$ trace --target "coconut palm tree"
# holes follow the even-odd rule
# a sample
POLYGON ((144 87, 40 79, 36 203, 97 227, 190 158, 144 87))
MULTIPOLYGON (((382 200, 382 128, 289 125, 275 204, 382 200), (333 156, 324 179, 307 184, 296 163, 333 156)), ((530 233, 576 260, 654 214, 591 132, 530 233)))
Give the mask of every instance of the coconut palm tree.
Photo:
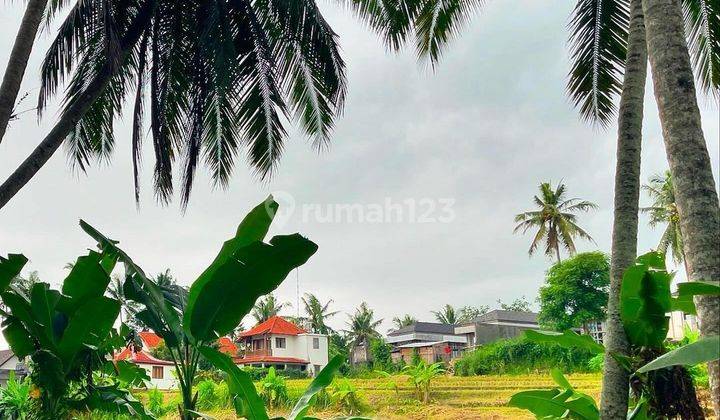
POLYGON ((672 183, 672 176, 669 169, 662 174, 658 174, 654 175, 650 178, 648 183, 643 185, 642 189, 646 191, 652 200, 652 204, 648 207, 641 208, 641 212, 649 214, 650 217, 649 224, 653 229, 659 225, 665 225, 665 229, 657 246, 657 251, 666 254, 669 252, 673 260, 677 265, 685 262, 685 258, 679 216, 672 183))
POLYGON ((177 284, 176 280, 169 269, 167 269, 163 272, 159 273, 155 276, 154 280, 158 286, 163 287, 169 287, 177 284))
POLYGON ((0 142, 2 142, 8 124, 12 117, 15 104, 31 52, 38 29, 47 5, 48 0, 28 0, 26 8, 17 34, 10 55, 0 87, 0 142))
POLYGON ((431 311, 435 317, 438 322, 444 324, 454 325, 458 323, 458 317, 454 307, 450 304, 446 304, 440 311, 431 311))
POLYGON ((323 304, 321 302, 314 294, 306 293, 302 300, 306 317, 306 322, 310 330, 315 333, 330 335, 333 331, 332 328, 326 325, 326 320, 331 317, 339 313, 339 311, 329 311, 329 305, 334 301, 330 300, 323 304))
POLYGON ((376 338, 380 338, 381 336, 377 329, 382 322, 382 319, 374 320, 374 311, 369 308, 366 302, 362 302, 353 315, 348 315, 349 319, 347 323, 346 338, 350 345, 350 358, 351 364, 355 365, 355 351, 359 346, 363 346, 366 361, 370 360, 370 340, 376 338))
MULTIPOLYGON (((65 141, 74 164, 83 171, 93 160, 109 160, 115 145, 113 122, 121 113, 126 99, 132 98, 132 149, 135 184, 135 199, 139 201, 140 152, 148 119, 155 160, 154 187, 157 199, 165 204, 173 196, 173 167, 179 159, 181 168, 181 203, 187 205, 197 167, 205 163, 216 186, 227 186, 238 153, 246 152, 250 164, 260 178, 270 177, 282 154, 286 131, 282 121, 287 118, 297 120, 317 148, 327 146, 335 118, 341 111, 345 95, 346 77, 335 34, 320 12, 314 0, 288 1, 216 0, 123 0, 116 2, 76 1, 51 45, 41 69, 40 113, 68 77, 64 108, 56 125, 30 155, 0 187, 0 209, 30 180, 65 141)), ((53 7, 57 8, 68 2, 53 0, 53 7)))
POLYGON ((141 329, 141 325, 135 320, 135 316, 140 309, 139 305, 135 302, 126 298, 123 288, 124 281, 119 276, 115 275, 112 278, 108 288, 108 293, 110 297, 116 300, 120 303, 122 309, 119 315, 119 319, 121 323, 124 323, 137 330, 141 329))
POLYGON ((573 238, 578 237, 594 242, 591 236, 577 225, 575 212, 586 212, 592 209, 596 209, 597 205, 591 202, 577 198, 565 199, 566 186, 560 182, 554 191, 549 183, 542 183, 539 187, 541 195, 533 197, 538 210, 521 213, 515 216, 515 222, 518 222, 513 232, 520 232, 525 233, 531 228, 538 228, 528 252, 532 256, 544 240, 545 255, 550 256, 555 256, 560 263, 560 247, 564 247, 573 256, 576 250, 573 238))
POLYGON ((393 325, 395 329, 399 329, 417 323, 417 319, 409 314, 406 314, 402 317, 397 317, 393 318, 393 325))
POLYGON ((290 306, 288 302, 281 303, 275 298, 274 294, 270 293, 256 302, 251 314, 252 316, 258 324, 263 322, 274 316, 277 316, 283 308, 290 306))

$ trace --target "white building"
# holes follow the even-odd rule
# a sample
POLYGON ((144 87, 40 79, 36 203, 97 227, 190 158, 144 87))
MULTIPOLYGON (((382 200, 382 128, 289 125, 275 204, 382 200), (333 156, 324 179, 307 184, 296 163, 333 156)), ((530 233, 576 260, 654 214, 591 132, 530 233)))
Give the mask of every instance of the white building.
POLYGON ((312 376, 328 364, 328 336, 321 334, 309 333, 279 316, 275 316, 239 335, 245 351, 239 356, 234 359, 235 363, 242 366, 267 367, 274 366, 277 370, 296 369, 309 372, 312 376))
POLYGON ((24 366, 11 350, 7 349, 8 350, 0 350, 0 385, 6 385, 11 372, 15 372, 16 377, 22 376, 27 373, 24 366))
POLYGON ((175 376, 174 364, 170 361, 158 359, 145 352, 144 350, 136 351, 130 348, 127 348, 113 358, 116 361, 129 361, 145 369, 151 381, 146 381, 147 388, 155 388, 163 390, 175 389, 178 388, 178 382, 175 376))

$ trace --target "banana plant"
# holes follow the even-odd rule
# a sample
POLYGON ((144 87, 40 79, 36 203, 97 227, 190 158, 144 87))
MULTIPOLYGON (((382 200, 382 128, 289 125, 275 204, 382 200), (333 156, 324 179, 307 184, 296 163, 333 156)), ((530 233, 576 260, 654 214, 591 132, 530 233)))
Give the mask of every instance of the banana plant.
MULTIPOLYGON (((116 262, 115 256, 106 253, 90 251, 88 255, 79 257, 59 290, 52 289, 48 283, 35 283, 27 293, 11 284, 27 262, 27 258, 20 254, 11 254, 6 258, 0 257, 0 295, 4 308, 0 312, 3 316, 2 332, 15 355, 21 359, 29 359, 31 370, 30 378, 41 402, 38 417, 45 419, 65 418, 70 410, 100 409, 116 413, 130 414, 139 418, 149 418, 138 401, 133 399, 119 381, 107 378, 118 373, 107 357, 123 345, 122 333, 112 329, 120 308, 119 302, 104 295, 110 279, 109 274, 116 262), (105 371, 103 383, 99 385, 94 375, 105 371)), ((125 378, 129 377, 134 371, 125 371, 125 378)))
MULTIPOLYGON (((628 414, 628 419, 643 419, 665 410, 682 410, 684 414, 702 414, 694 393, 692 382, 684 369, 674 369, 658 375, 654 371, 680 365, 688 366, 714 360, 720 359, 720 339, 716 336, 704 338, 665 354, 664 344, 669 328, 668 312, 675 311, 695 312, 693 297, 699 295, 720 295, 720 287, 713 283, 693 282, 679 284, 677 297, 673 297, 670 290, 672 275, 666 271, 664 255, 652 252, 637 258, 636 263, 624 272, 620 296, 620 313, 622 322, 633 351, 631 355, 608 353, 635 376, 636 405, 628 414), (664 401, 654 393, 661 383, 667 381, 683 382, 684 386, 676 383, 678 389, 688 389, 686 394, 669 395, 675 401, 664 401)), ((530 341, 552 343, 571 348, 583 348, 597 354, 605 352, 605 348, 588 337, 571 331, 558 332, 529 330, 525 334, 530 341)), ((554 400, 546 404, 558 404, 556 396, 563 394, 565 388, 556 393, 540 390, 532 396, 536 400, 554 400)), ((526 408, 525 399, 512 397, 509 405, 526 408)), ((574 418, 591 418, 595 417, 570 416, 574 418)), ((549 418, 561 418, 548 414, 549 418)))
MULTIPOLYGON (((209 345, 235 329, 243 318, 252 308, 258 298, 275 290, 292 270, 304 264, 318 249, 316 244, 298 234, 274 236, 268 243, 263 242, 280 205, 270 196, 251 211, 242 221, 233 236, 223 244, 217 256, 193 283, 188 291, 182 288, 161 288, 118 246, 118 242, 109 238, 87 223, 81 222, 82 228, 97 241, 101 252, 116 258, 125 268, 124 293, 127 299, 138 303, 141 308, 136 315, 139 320, 163 339, 170 352, 179 385, 182 402, 178 409, 181 420, 188 420, 199 416, 196 409, 197 393, 193 394, 192 385, 196 375, 200 358, 204 357, 220 369, 227 371, 229 361, 211 353, 209 345)), ((244 409, 254 407, 253 396, 248 393, 248 381, 238 382, 233 378, 247 376, 243 371, 229 378, 229 387, 239 392, 236 404, 244 409)), ((251 412, 248 418, 262 418, 251 412)))

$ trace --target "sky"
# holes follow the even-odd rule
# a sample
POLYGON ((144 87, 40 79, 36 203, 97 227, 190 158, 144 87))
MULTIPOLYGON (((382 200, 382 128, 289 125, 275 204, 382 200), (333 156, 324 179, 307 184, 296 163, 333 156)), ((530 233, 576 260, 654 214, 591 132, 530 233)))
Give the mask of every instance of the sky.
MULTIPOLYGON (((129 117, 116 123, 117 146, 110 163, 94 165, 86 174, 72 170, 64 153, 58 152, 39 173, 0 213, 0 254, 23 252, 30 260, 24 273, 36 270, 42 280, 58 286, 68 271, 63 267, 95 244, 77 225, 81 218, 116 240, 150 274, 170 269, 182 285, 189 285, 206 267, 246 213, 273 192, 285 211, 279 214, 270 235, 300 232, 318 244, 320 250, 276 290, 277 297, 294 305, 283 313, 296 315, 297 291, 313 293, 341 312, 328 323, 338 329, 346 328, 347 315, 364 300, 383 321, 381 332, 391 328, 392 318, 407 313, 427 322, 445 304, 497 307, 497 300, 508 302, 522 296, 534 302, 551 261, 541 254, 528 257, 531 235, 513 234, 513 215, 533 208, 532 198, 541 182, 566 183, 569 195, 597 202, 599 209, 580 216, 579 222, 597 243, 577 242, 579 251, 610 250, 616 124, 604 130, 581 122, 564 92, 568 65, 566 29, 572 2, 525 0, 489 3, 452 44, 434 72, 416 59, 411 48, 397 54, 388 52, 378 38, 335 2, 319 0, 326 18, 338 33, 348 73, 349 90, 343 117, 338 118, 330 149, 319 154, 298 130, 292 130, 279 169, 271 180, 259 182, 240 156, 228 189, 214 189, 205 171, 199 172, 188 209, 183 214, 177 200, 165 208, 154 201, 152 191, 152 150, 146 141, 140 210, 136 209, 133 194, 129 117)), ((12 123, 0 147, 0 178, 5 179, 47 133, 57 117, 57 101, 39 122, 31 110, 12 123)), ((641 179, 668 168, 657 111, 649 82, 646 98, 641 179)), ((0 6, 0 72, 4 69, 22 13, 22 2, 3 2, 0 6)), ((702 123, 716 178, 718 173, 720 121, 717 104, 701 95, 702 123)), ((21 91, 30 93, 19 109, 33 108, 38 93, 40 64, 52 32, 45 31, 36 44, 21 91)), ((639 252, 655 248, 662 230, 647 227, 647 217, 640 217, 639 252)), ((640 204, 650 204, 644 194, 640 204)))

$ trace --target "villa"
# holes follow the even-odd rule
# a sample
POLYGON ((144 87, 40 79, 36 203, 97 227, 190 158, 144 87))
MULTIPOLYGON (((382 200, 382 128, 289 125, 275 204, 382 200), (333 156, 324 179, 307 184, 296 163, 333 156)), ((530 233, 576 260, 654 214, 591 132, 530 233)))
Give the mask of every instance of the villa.
POLYGON ((494 310, 479 316, 472 320, 455 326, 453 333, 466 337, 469 349, 470 348, 502 339, 508 339, 517 337, 523 334, 527 329, 540 329, 537 320, 538 314, 533 312, 498 310, 494 310))
POLYGON ((425 322, 417 322, 408 326, 389 332, 385 341, 393 346, 391 355, 394 363, 402 360, 406 363, 410 363, 415 354, 428 363, 432 363, 440 361, 448 361, 453 358, 458 357, 462 349, 467 346, 467 337, 455 334, 455 326, 448 324, 425 322))

